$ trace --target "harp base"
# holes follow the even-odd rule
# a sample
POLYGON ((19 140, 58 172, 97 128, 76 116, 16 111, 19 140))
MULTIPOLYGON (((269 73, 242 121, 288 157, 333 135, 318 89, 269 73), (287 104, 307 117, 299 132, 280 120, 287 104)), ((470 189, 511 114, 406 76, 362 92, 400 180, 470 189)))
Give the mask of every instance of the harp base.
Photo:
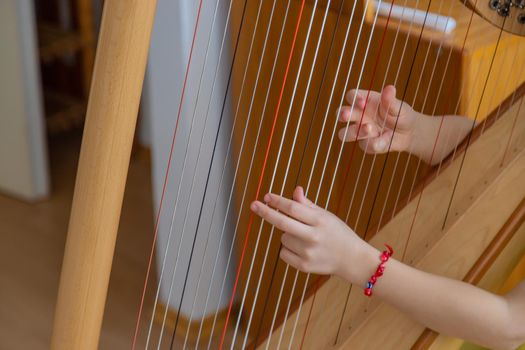
MULTIPOLYGON (((225 323, 228 309, 224 308, 217 313, 217 318, 214 323, 215 315, 213 314, 204 318, 202 322, 203 323, 199 342, 201 344, 207 344, 212 334, 212 329, 215 336, 219 335, 223 328, 225 323)), ((190 344, 195 344, 199 336, 199 331, 201 323, 201 318, 195 318, 191 320, 184 315, 180 313, 176 333, 176 338, 182 341, 187 337, 190 344)), ((167 307, 163 303, 159 303, 156 308, 154 319, 155 323, 160 327, 162 326, 164 318, 165 317, 164 325, 165 329, 164 334, 172 334, 175 327, 178 313, 174 308, 167 307)), ((233 316, 238 315, 238 306, 234 305, 232 312, 233 316)))

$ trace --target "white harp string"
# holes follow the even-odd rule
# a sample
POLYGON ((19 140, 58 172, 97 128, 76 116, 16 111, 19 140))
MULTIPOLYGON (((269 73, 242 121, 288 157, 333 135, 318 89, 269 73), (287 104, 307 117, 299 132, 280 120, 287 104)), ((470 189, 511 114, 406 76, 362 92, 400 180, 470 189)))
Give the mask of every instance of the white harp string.
MULTIPOLYGON (((357 83, 357 90, 360 87, 366 64, 372 41, 375 31, 378 15, 378 11, 376 11, 372 24, 363 60, 363 64, 360 70, 357 83)), ((327 167, 329 157, 338 123, 338 118, 336 118, 330 139, 330 142, 325 160, 314 203, 318 203, 319 197, 327 167)), ((351 73, 359 41, 357 38, 349 69, 339 102, 339 111, 343 104, 350 79, 350 73, 351 73)), ((338 154, 334 174, 328 192, 328 197, 326 200, 325 209, 327 209, 329 204, 334 184, 341 158, 345 142, 342 142, 338 154)), ((309 272, 306 276, 305 284, 297 312, 297 317, 294 323, 293 330, 290 338, 289 349, 292 346, 297 326, 298 316, 301 310, 310 274, 309 272)), ((290 309, 291 300, 294 293, 299 273, 297 269, 289 299, 285 320, 290 309)), ((307 193, 311 183, 314 166, 313 165, 306 192, 307 193)), ((346 124, 345 132, 342 140, 346 139, 346 137, 350 120, 346 124)), ((284 332, 284 327, 282 327, 279 339, 279 346, 282 340, 284 332)), ((357 95, 355 95, 352 103, 350 114, 352 114, 355 103, 355 99, 357 95)), ((363 16, 359 33, 360 33, 366 16, 363 16)), ((331 103, 331 97, 326 112, 328 114, 331 103)), ((364 13, 369 9, 367 7, 369 2, 367 1, 365 6, 364 13)), ((289 268, 288 263, 285 271, 285 275, 289 268)), ((380 0, 378 6, 382 5, 380 0)), ((317 149, 319 149, 319 143, 317 149)), ((316 156, 314 159, 314 165, 316 156)))
MULTIPOLYGON (((286 22, 291 2, 290 0, 288 2, 280 34, 269 81, 266 92, 265 102, 259 123, 257 134, 254 144, 254 148, 251 157, 248 174, 246 178, 243 194, 240 207, 241 209, 239 213, 233 234, 232 242, 235 240, 245 198, 251 172, 256 152, 261 129, 263 124, 264 116, 273 80, 283 36, 286 22)), ((218 301, 210 334, 213 335, 217 319, 220 306, 220 301, 224 291, 228 271, 232 256, 234 244, 232 243, 229 252, 225 271, 220 290, 218 301)), ((226 208, 226 213, 221 232, 221 237, 224 235, 226 223, 232 200, 235 181, 237 176, 241 158, 239 157, 237 161, 235 173, 233 179, 228 201, 226 208)), ((263 61, 265 55, 262 55, 257 74, 255 87, 251 99, 248 114, 248 118, 250 118, 254 104, 256 91, 263 61)), ((247 122, 243 135, 239 155, 243 152, 248 124, 247 122)), ((218 249, 211 279, 213 281, 214 274, 216 270, 215 268, 218 260, 218 255, 220 251, 218 249)), ((208 343, 208 350, 211 346, 212 336, 210 336, 208 343)), ((268 28, 265 44, 266 48, 266 42, 270 28, 268 28)), ((208 289, 208 301, 211 289, 208 289)))
MULTIPOLYGON (((210 223, 206 238, 205 246, 202 261, 201 261, 196 290, 197 291, 192 303, 188 325, 184 341, 183 348, 184 350, 186 348, 194 310, 202 277, 203 270, 205 265, 206 255, 209 245, 209 239, 211 235, 211 231, 219 197, 223 182, 227 163, 228 160, 234 132, 236 124, 240 102, 244 89, 248 68, 252 53, 253 45, 255 40, 259 22, 263 1, 261 1, 258 9, 255 23, 248 54, 246 61, 247 62, 243 76, 240 92, 239 102, 236 109, 232 124, 232 128, 225 156, 224 164, 222 168, 219 184, 211 215, 210 223)), ((200 324, 198 333, 194 348, 197 349, 202 331, 202 327, 204 322, 204 318, 209 298, 209 292, 206 299, 204 310, 200 324)), ((266 43, 273 18, 276 2, 278 0, 274 0, 270 16, 268 28, 265 41, 265 45, 261 57, 261 63, 263 58, 266 47, 266 43)), ((223 235, 221 235, 217 247, 217 252, 219 252, 222 243, 223 235)), ((210 292, 213 281, 213 277, 211 277, 209 290, 210 292)), ((215 261, 213 271, 215 271, 217 261, 215 261)), ((249 123, 249 117, 246 122, 247 126, 249 123)), ((210 95, 210 103, 212 97, 210 95)))
MULTIPOLYGON (((431 76, 427 88, 421 109, 422 113, 426 107, 430 90, 434 79, 437 66, 439 59, 439 54, 442 50, 445 38, 445 34, 441 38, 436 54, 431 76)), ((396 157, 394 168, 389 184, 379 219, 377 225, 377 231, 380 227, 386 210, 386 205, 388 201, 399 162, 401 154, 400 151, 396 157)), ((439 86, 434 108, 435 109, 442 91, 444 81, 449 65, 453 50, 450 47, 449 51, 443 72, 444 73, 439 86)), ((401 182, 399 186, 397 198, 394 203, 393 211, 395 212, 401 191, 408 168, 409 162, 408 158, 405 163, 405 167, 403 173, 401 182)), ((412 104, 412 106, 415 104, 421 80, 423 76, 424 71, 422 69, 412 104)), ((451 3, 448 10, 446 26, 448 25, 453 5, 451 3)), ((433 38, 431 37, 428 49, 430 49, 433 38)), ((414 173, 417 174, 417 169, 414 173)))
MULTIPOLYGON (((175 215, 179 199, 181 186, 187 159, 189 144, 190 143, 194 125, 195 117, 195 113, 199 96, 204 73, 209 55, 209 50, 218 10, 219 0, 217 0, 214 10, 213 18, 210 32, 206 46, 205 57, 202 70, 200 75, 196 101, 189 133, 188 140, 186 146, 180 181, 178 185, 176 198, 171 221, 163 261, 155 298, 154 305, 148 331, 145 349, 148 348, 151 336, 153 321, 158 301, 166 261, 172 234, 175 215)), ((172 290, 173 283, 172 282, 170 289, 163 318, 159 339, 158 348, 160 348, 162 341, 169 302, 172 290)), ((177 253, 176 261, 174 271, 175 271, 178 260, 179 254, 177 253)), ((182 234, 179 244, 179 249, 182 242, 182 234)), ((227 33, 226 27, 228 23, 226 23, 224 32, 227 33)), ((231 11, 231 2, 230 4, 230 9, 231 11)), ((230 10, 227 15, 229 16, 230 10)))
MULTIPOLYGON (((398 37, 403 20, 407 2, 406 0, 405 1, 401 18, 398 22, 396 32, 384 77, 381 90, 385 87, 392 60, 394 55, 398 37)), ((360 165, 357 177, 354 183, 354 188, 346 216, 344 221, 348 223, 348 218, 353 204, 364 164, 365 157, 363 155, 360 165)), ((399 64, 395 76, 393 85, 396 87, 399 76, 401 67, 404 61, 407 47, 410 36, 406 35, 399 64)), ((335 341, 337 343, 341 328, 351 288, 351 285, 344 305, 340 323, 339 323, 335 341)), ((374 169, 374 166, 377 155, 374 154, 372 163, 368 177, 367 184, 364 191, 363 198, 364 203, 364 195, 366 194, 371 175, 374 169)), ((414 9, 408 28, 407 33, 411 33, 414 22, 416 12, 414 9)), ((369 145, 368 140, 367 140, 364 153, 365 155, 369 145)), ((380 129, 381 130, 385 129, 386 118, 380 129)), ((353 229, 357 229, 359 220, 359 216, 353 229)), ((419 0, 416 1, 415 8, 418 8, 419 4, 419 0)), ((375 113, 378 113, 379 105, 378 103, 375 113)), ((426 62, 426 58, 423 64, 424 69, 426 62)), ((357 142, 355 146, 357 148, 357 142)), ((420 78, 421 80, 422 72, 420 78)), ((390 106, 386 109, 388 110, 390 106)))
MULTIPOLYGON (((172 234, 176 212, 178 209, 182 182, 184 175, 187 162, 188 150, 192 137, 198 102, 201 94, 201 89, 208 60, 210 45, 215 26, 217 13, 219 4, 219 0, 217 0, 206 48, 204 61, 200 75, 194 109, 183 161, 181 176, 176 192, 176 198, 170 224, 167 245, 163 255, 162 266, 155 296, 155 301, 151 319, 149 325, 146 343, 146 348, 148 348, 152 332, 153 318, 157 308, 161 285, 163 281, 168 254, 172 239, 172 234)), ((215 211, 221 191, 223 180, 227 166, 230 150, 235 128, 240 105, 244 90, 245 82, 252 53, 253 46, 256 36, 259 21, 259 17, 264 0, 260 2, 245 69, 236 110, 233 121, 232 128, 226 153, 216 197, 214 203, 209 227, 206 238, 204 252, 202 262, 198 276, 197 287, 197 294, 193 300, 191 307, 189 325, 186 331, 183 348, 185 349, 187 344, 190 328, 195 306, 198 295, 210 237, 216 211, 215 211)), ((217 306, 214 316, 211 334, 208 344, 208 349, 210 349, 213 333, 217 320, 218 313, 232 256, 233 248, 238 229, 249 181, 258 144, 259 137, 264 118, 270 91, 272 85, 275 69, 290 5, 290 0, 289 0, 284 18, 280 36, 269 82, 262 112, 250 162, 249 169, 245 184, 239 213, 238 214, 228 258, 217 306)), ((233 0, 230 2, 220 49, 219 57, 215 71, 210 97, 204 122, 204 127, 200 139, 197 158, 194 168, 189 198, 184 216, 183 223, 174 265, 171 276, 168 298, 166 305, 169 306, 170 299, 173 291, 175 276, 178 264, 186 226, 189 211, 192 200, 196 177, 197 169, 201 155, 201 150, 206 132, 207 123, 216 82, 218 75, 223 50, 228 30, 228 24, 232 7, 233 0)), ((316 0, 312 12, 295 82, 291 99, 288 110, 276 160, 274 165, 274 169, 269 188, 270 193, 272 191, 277 172, 290 117, 293 107, 299 81, 302 75, 302 68, 309 41, 318 1, 316 0)), ((295 148, 300 125, 308 96, 315 66, 317 59, 331 0, 328 0, 326 7, 313 61, 310 71, 304 97, 291 148, 280 193, 281 195, 284 193, 295 148)), ((337 82, 342 61, 345 51, 357 1, 355 1, 348 25, 333 84, 331 89, 329 101, 326 110, 320 135, 306 189, 304 194, 308 196, 313 178, 313 175, 321 144, 324 138, 324 131, 334 92, 337 82)), ((204 310, 206 311, 210 300, 213 283, 220 252, 220 247, 222 243, 229 215, 233 192, 235 187, 241 155, 237 161, 235 172, 232 183, 221 232, 206 298, 204 310)), ((244 146, 253 106, 265 53, 277 0, 274 0, 269 22, 265 37, 263 49, 259 65, 243 135, 239 154, 241 154, 244 146)), ((265 222, 263 219, 260 224, 253 254, 249 269, 238 317, 234 330, 233 337, 231 344, 231 350, 234 347, 240 325, 242 310, 244 306, 249 287, 255 260, 257 254, 262 231, 265 222)), ((242 347, 245 348, 248 338, 248 336, 261 286, 262 279, 275 228, 276 227, 272 226, 266 249, 264 254, 264 258, 260 274, 257 283, 254 300, 250 310, 246 333, 243 339, 242 347)), ((336 121, 332 133, 315 198, 314 203, 318 202, 323 184, 329 158, 338 122, 336 121)), ((282 281, 277 302, 273 316, 270 330, 267 340, 266 349, 268 349, 271 339, 284 289, 285 282, 289 268, 287 263, 282 281)), ((342 106, 347 89, 362 31, 365 19, 363 15, 352 57, 341 98, 340 106, 342 106)), ((292 348, 299 318, 306 293, 310 274, 307 274, 296 315, 291 336, 289 340, 288 348, 292 348)), ((359 86, 362 80, 372 40, 376 27, 376 23, 378 16, 378 12, 376 11, 366 49, 365 55, 359 76, 356 90, 359 91, 359 86)), ((338 153, 334 174, 330 182, 328 193, 328 197, 325 204, 325 209, 328 208, 333 190, 338 168, 339 167, 345 142, 342 143, 338 153)), ((356 228, 359 223, 364 203, 364 198, 368 190, 372 173, 377 155, 374 154, 371 168, 366 181, 366 185, 359 209, 356 221, 356 228)), ((354 202, 357 186, 361 178, 364 162, 364 158, 362 158, 354 189, 346 216, 347 222, 354 202)), ((287 320, 300 271, 296 271, 295 277, 283 320, 287 320)), ((382 85, 384 87, 386 82, 399 32, 400 27, 403 19, 399 20, 392 51, 389 59, 387 68, 382 85)), ((442 46, 444 38, 442 37, 432 71, 432 75, 429 82, 423 104, 423 109, 425 108, 431 84, 437 65, 439 52, 442 46)), ((159 337, 157 349, 161 347, 168 310, 166 306, 164 312, 161 329, 159 337)), ((407 160, 400 186, 394 206, 394 214, 400 198, 400 193, 404 183, 409 160, 407 160)), ((392 185, 392 180, 391 178, 388 190, 379 220, 378 230, 382 221, 386 205, 392 185)), ((432 41, 431 41, 428 47, 420 77, 417 85, 419 87, 425 68, 432 41)), ((435 113, 443 85, 444 81, 445 75, 444 73, 433 109, 435 113)), ((205 315, 203 314, 200 324, 197 340, 195 347, 197 349, 202 331, 205 315)), ((410 191, 409 198, 410 198, 415 185, 419 167, 421 160, 419 160, 410 191)), ((284 330, 284 325, 280 333, 277 347, 280 348, 283 340, 284 330)), ((403 49, 401 61, 402 63, 406 51, 409 35, 407 34, 405 45, 403 49)), ((358 93, 356 93, 351 104, 351 109, 350 114, 352 114, 358 93)), ((395 78, 394 86, 398 80, 401 64, 400 62, 395 78)), ((347 121, 343 139, 345 141, 350 121, 347 121)), ((394 167, 393 174, 396 174, 399 158, 399 152, 394 167)), ((450 51, 444 72, 447 72, 452 50, 450 51)), ((366 1, 364 11, 366 14, 369 1, 366 1)), ((418 88, 413 98, 413 103, 416 101, 418 88)), ((490 101, 493 102, 496 93, 493 92, 490 101)), ((493 60, 499 47, 495 46, 493 60)), ((395 132, 395 128, 393 135, 390 141, 389 152, 395 132)), ((492 71, 487 72, 487 82, 492 71)), ((369 145, 367 140, 365 148, 365 153, 369 145)), ((438 171, 440 170, 443 161, 440 161, 438 171)), ((517 50, 513 61, 516 62, 517 56, 517 50)), ((511 100, 513 101, 516 94, 515 90, 511 100)), ((414 18, 413 16, 409 31, 412 27, 414 18)), ((456 105, 456 113, 459 107, 459 101, 456 105)), ((461 174, 461 167, 458 173, 458 180, 461 174)), ((458 146, 457 143, 453 153, 455 154, 458 146)), ((460 99, 463 93, 463 89, 460 90, 460 99)), ((480 69, 478 69, 477 80, 479 77, 480 69)), ((511 142, 512 134, 509 137, 509 143, 511 142)), ((210 172, 213 162, 213 157, 210 166, 210 172)), ((181 304, 184 297, 184 293, 181 297, 181 304)), ((414 59, 418 53, 416 48, 414 59)), ((436 143, 438 142, 439 134, 436 138, 436 143)), ((426 24, 423 23, 422 32, 426 24)), ((373 206, 370 215, 373 215, 373 206)), ((406 81, 407 86, 411 81, 406 81)), ((202 200, 205 201, 205 193, 202 200)), ((501 113, 499 108, 497 114, 501 113)), ((379 0, 379 5, 383 0, 379 0)), ((343 318, 345 309, 343 308, 343 318)), ((358 126, 361 127, 361 121, 358 126)), ((309 146, 305 143, 305 147, 309 146)), ((476 120, 478 116, 476 113, 476 120)), ((440 11, 442 6, 441 2, 440 11)))
MULTIPOLYGON (((208 233, 206 239, 204 251, 200 269, 199 271, 197 285, 196 289, 197 293, 194 298, 191 306, 188 327, 186 331, 183 348, 185 349, 187 344, 193 313, 199 290, 200 285, 202 278, 202 274, 209 245, 209 241, 214 214, 217 207, 218 199, 224 178, 226 168, 226 164, 229 157, 229 153, 237 119, 237 113, 235 113, 232 128, 223 166, 221 173, 217 194, 213 207, 208 233)), ((262 6, 262 1, 259 6, 255 23, 255 28, 253 33, 248 56, 247 61, 250 60, 253 45, 257 29, 262 6)), ((200 325, 195 347, 197 348, 202 330, 202 325, 205 320, 202 320, 200 325)), ((241 88, 241 95, 243 90, 246 76, 246 69, 241 88)), ((221 245, 223 236, 221 236, 217 249, 219 249, 221 245)), ((212 95, 210 98, 207 114, 210 108, 212 95)), ((213 154, 211 160, 213 163, 213 154)), ((273 16, 273 8, 272 10, 272 18, 273 16)), ((206 306, 203 310, 206 311, 206 306)), ((205 313, 203 313, 203 319, 204 317, 205 313)), ((210 285, 212 282, 210 279, 210 285)), ((275 7, 275 0, 274 5, 275 7)))
MULTIPOLYGON (((289 158, 287 164, 280 194, 283 194, 296 144, 298 134, 304 113, 304 108, 306 103, 315 66, 317 60, 322 37, 324 32, 327 17, 329 12, 331 0, 327 1, 320 31, 315 50, 314 58, 312 62, 301 110, 298 116, 298 120, 293 139, 289 158)), ((308 46, 317 5, 317 0, 313 6, 311 18, 308 27, 307 35, 301 56, 299 67, 292 94, 281 139, 270 186, 270 191, 272 190, 276 176, 289 121, 299 81, 302 74, 302 68, 305 56, 308 46)), ((240 307, 237 321, 231 346, 233 348, 240 323, 241 316, 249 286, 251 274, 252 273, 258 246, 260 241, 264 220, 261 220, 254 250, 256 254, 253 254, 240 307)), ((272 225, 272 230, 269 236, 261 271, 257 284, 254 300, 250 313, 246 333, 243 340, 242 348, 245 348, 248 338, 248 333, 253 317, 254 310, 260 290, 260 286, 269 251, 271 241, 272 241, 274 230, 272 225)))

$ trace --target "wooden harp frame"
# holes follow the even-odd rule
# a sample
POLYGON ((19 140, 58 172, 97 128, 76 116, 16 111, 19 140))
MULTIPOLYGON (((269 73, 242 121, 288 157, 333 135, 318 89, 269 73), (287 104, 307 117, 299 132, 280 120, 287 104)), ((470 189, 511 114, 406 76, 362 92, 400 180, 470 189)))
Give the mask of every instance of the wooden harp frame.
MULTIPOLYGON (((105 5, 88 108, 58 297, 51 349, 96 349, 98 343, 125 184, 156 4, 154 0, 134 0, 126 1, 106 0, 105 5)), ((469 138, 460 152, 449 158, 446 166, 430 174, 408 205, 404 208, 371 239, 372 244, 401 241, 416 209, 426 213, 424 218, 412 223, 421 235, 411 242, 406 261, 422 269, 475 283, 488 280, 487 285, 498 283, 497 271, 507 271, 514 257, 522 253, 519 247, 525 246, 525 229, 522 225, 525 215, 525 182, 520 181, 525 171, 525 108, 520 109, 525 89, 522 85, 498 110, 476 129, 481 136, 469 138), (451 211, 453 218, 445 224, 432 213, 443 209, 439 205, 450 191, 451 181, 464 164, 469 168, 468 184, 459 188, 451 211), (515 128, 508 153, 501 143, 502 137, 515 128), (422 192, 436 200, 418 202, 422 192), (451 251, 461 250, 461 254, 450 256, 451 251), (473 237, 469 232, 479 233, 473 237), (499 207, 494 210, 495 201, 499 207)), ((358 288, 352 291, 349 311, 345 317, 343 330, 337 344, 333 343, 336 322, 348 285, 337 278, 322 278, 309 291, 303 307, 308 308, 315 292, 319 301, 314 305, 312 325, 317 330, 306 337, 307 348, 398 349, 405 348, 426 349, 432 346, 434 337, 421 326, 379 301, 366 302, 358 288)), ((282 320, 275 332, 291 333, 297 313, 296 307, 288 320, 282 320)), ((303 312, 298 318, 300 327, 305 326, 307 312, 303 312)), ((264 340, 257 346, 262 349, 267 345, 264 340)))

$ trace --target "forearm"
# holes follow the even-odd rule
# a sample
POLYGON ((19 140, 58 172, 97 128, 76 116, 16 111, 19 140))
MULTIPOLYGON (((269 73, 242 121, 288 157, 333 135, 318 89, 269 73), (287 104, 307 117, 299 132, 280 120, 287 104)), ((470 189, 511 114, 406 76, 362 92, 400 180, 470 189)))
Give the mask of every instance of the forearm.
POLYGON ((421 114, 416 121, 412 144, 408 151, 429 164, 434 165, 440 162, 455 149, 458 144, 465 138, 472 129, 474 121, 464 117, 458 116, 429 117, 421 114))
MULTIPOLYGON (((514 324, 525 320, 517 320, 511 309, 508 301, 503 297, 492 294, 468 284, 458 281, 423 272, 391 259, 387 264, 385 273, 378 281, 374 287, 374 297, 378 297, 397 308, 413 319, 438 332, 468 340, 495 349, 514 349, 520 340, 522 330, 517 330, 514 324)), ((359 286, 364 286, 379 262, 380 252, 370 247, 362 258, 361 270, 354 276, 346 276, 359 286)))

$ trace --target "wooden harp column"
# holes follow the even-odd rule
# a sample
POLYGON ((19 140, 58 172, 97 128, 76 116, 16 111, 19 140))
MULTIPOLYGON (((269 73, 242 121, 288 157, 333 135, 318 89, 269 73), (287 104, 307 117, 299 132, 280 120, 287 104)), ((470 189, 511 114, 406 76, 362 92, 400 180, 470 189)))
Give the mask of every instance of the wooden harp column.
POLYGON ((98 344, 122 203, 147 58, 150 37, 156 5, 156 0, 134 0, 130 1, 106 0, 103 15, 88 106, 65 253, 57 302, 51 349, 96 349, 98 344))

